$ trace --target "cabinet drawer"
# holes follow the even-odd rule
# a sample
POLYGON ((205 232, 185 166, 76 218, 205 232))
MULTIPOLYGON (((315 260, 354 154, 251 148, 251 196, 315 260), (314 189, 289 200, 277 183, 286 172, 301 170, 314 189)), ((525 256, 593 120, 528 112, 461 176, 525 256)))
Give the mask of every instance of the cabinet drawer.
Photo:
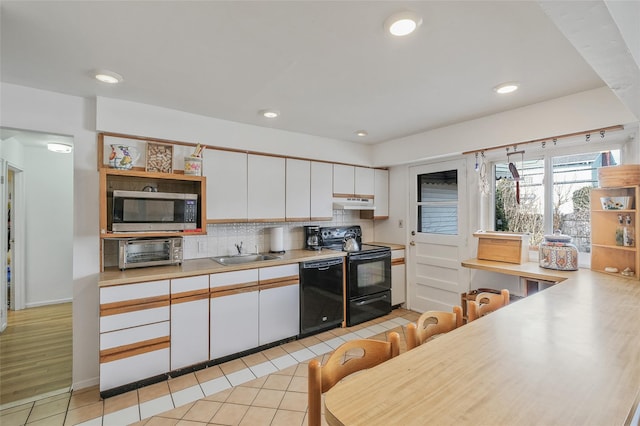
POLYGON ((194 292, 200 290, 209 290, 209 275, 201 275, 197 276, 175 279, 171 279, 171 295, 173 296, 179 293, 194 292))
POLYGON ((210 291, 216 291, 237 287, 256 286, 258 283, 258 269, 251 269, 249 270, 227 272, 210 275, 210 291))
POLYGON ((169 280, 160 280, 162 281, 158 281, 107 287, 100 288, 100 303, 101 305, 140 299, 161 297, 169 295, 169 280))
POLYGON ((112 315, 102 316, 100 318, 100 332, 102 333, 149 324, 156 323, 169 320, 170 316, 169 300, 166 301, 166 306, 143 309, 143 307, 135 311, 112 315))
POLYGON ((165 321, 159 323, 151 324, 100 334, 100 351, 117 348, 122 348, 123 352, 138 346, 142 343, 149 341, 156 341, 160 338, 168 338, 170 334, 169 321, 165 321))
POLYGON ((293 276, 298 277, 299 273, 299 264, 289 264, 287 265, 275 266, 260 269, 259 277, 261 282, 267 280, 271 280, 279 278, 287 277, 291 277, 293 276))
POLYGON ((148 378, 164 374, 169 371, 169 363, 170 351, 168 347, 159 349, 104 363, 100 364, 100 392, 148 378))

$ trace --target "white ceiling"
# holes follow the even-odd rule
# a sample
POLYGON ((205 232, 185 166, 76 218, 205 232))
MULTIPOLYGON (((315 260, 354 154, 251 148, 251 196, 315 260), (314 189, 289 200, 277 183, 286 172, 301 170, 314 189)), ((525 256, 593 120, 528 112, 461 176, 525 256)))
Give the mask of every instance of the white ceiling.
POLYGON ((376 143, 602 86, 604 82, 551 21, 537 2, 525 1, 175 1, 138 2, 126 1, 99 2, 95 1, 1 1, 1 78, 4 82, 85 97, 104 96, 160 106, 217 118, 354 142, 376 143), (394 38, 382 32, 386 16, 406 8, 421 14, 424 22, 417 32, 405 38, 394 38), (122 75, 125 82, 113 88, 91 78, 94 69, 109 69, 122 75), (519 81, 522 89, 509 96, 499 96, 491 89, 505 81, 519 81), (272 122, 258 116, 257 110, 274 107, 283 114, 272 122), (370 136, 359 139, 354 132, 364 128, 370 136))

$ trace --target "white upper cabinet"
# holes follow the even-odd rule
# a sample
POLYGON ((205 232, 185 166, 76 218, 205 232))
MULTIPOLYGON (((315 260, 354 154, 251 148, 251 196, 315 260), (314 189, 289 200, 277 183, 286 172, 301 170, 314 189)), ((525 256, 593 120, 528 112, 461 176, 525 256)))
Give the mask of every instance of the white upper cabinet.
POLYGON ((286 221, 309 221, 311 216, 311 162, 306 160, 291 159, 287 157, 286 162, 286 221))
POLYGON ((311 200, 311 221, 328 220, 333 220, 333 165, 329 163, 315 162, 311 162, 311 192, 310 196, 311 200))
POLYGON ((355 167, 355 175, 354 194, 359 198, 370 198, 374 197, 374 169, 361 167, 355 167))
POLYGON ((347 197, 370 198, 374 198, 374 169, 362 167, 333 164, 333 193, 334 197, 347 197))
POLYGON ((281 222, 285 220, 285 204, 286 166, 285 158, 272 156, 248 154, 248 217, 249 221, 258 221, 281 222))
POLYGON ((389 170, 375 169, 374 174, 375 178, 374 199, 375 208, 374 215, 375 218, 388 218, 389 214, 389 170))
POLYGON ((248 162, 246 153, 228 151, 212 149, 205 149, 203 156, 203 175, 207 177, 207 189, 206 194, 207 222, 247 222, 247 172, 248 162))
POLYGON ((353 197, 355 193, 354 191, 355 187, 355 167, 353 166, 334 164, 333 167, 333 195, 336 197, 353 197))

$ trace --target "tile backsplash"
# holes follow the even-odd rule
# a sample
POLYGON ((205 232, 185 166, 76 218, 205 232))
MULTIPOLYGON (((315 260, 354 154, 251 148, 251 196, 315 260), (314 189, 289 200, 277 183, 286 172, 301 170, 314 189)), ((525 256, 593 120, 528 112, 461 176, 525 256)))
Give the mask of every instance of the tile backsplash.
MULTIPOLYGON (((243 253, 268 252, 270 248, 270 228, 277 227, 283 227, 283 242, 284 250, 301 249, 305 246, 304 225, 316 225, 324 227, 335 226, 360 225, 362 229, 362 241, 373 241, 374 235, 374 220, 360 219, 360 211, 342 210, 333 210, 333 221, 308 222, 241 223, 217 224, 208 224, 207 229, 207 235, 183 236, 183 260, 238 254, 235 245, 242 243, 243 253)), ((104 240, 104 267, 110 267, 117 266, 118 249, 116 240, 104 240)))
POLYGON ((184 237, 183 252, 184 260, 191 259, 237 254, 235 244, 242 243, 243 253, 268 252, 270 248, 270 228, 277 227, 282 227, 284 232, 284 250, 300 249, 304 248, 304 225, 335 226, 360 225, 363 233, 363 241, 372 241, 374 236, 373 220, 360 219, 360 211, 334 210, 333 221, 310 222, 245 223, 221 224, 211 224, 207 226, 207 235, 189 236, 184 237))

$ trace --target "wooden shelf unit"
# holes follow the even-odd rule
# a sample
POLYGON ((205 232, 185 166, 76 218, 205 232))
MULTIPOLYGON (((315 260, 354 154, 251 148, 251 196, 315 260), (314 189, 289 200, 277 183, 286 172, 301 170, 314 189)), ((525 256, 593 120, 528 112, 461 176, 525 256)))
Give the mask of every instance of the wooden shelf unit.
POLYGON ((168 236, 201 235, 206 234, 206 178, 201 176, 194 176, 181 174, 153 173, 137 170, 123 170, 108 168, 100 168, 100 238, 119 238, 168 236), (198 194, 198 231, 174 232, 135 232, 125 233, 121 232, 115 233, 109 231, 108 214, 111 207, 113 190, 133 190, 142 191, 145 186, 152 186, 160 192, 178 192, 198 194))
POLYGON ((623 186, 619 187, 597 188, 592 189, 590 202, 591 214, 591 270, 606 273, 605 268, 610 267, 617 268, 619 272, 610 274, 619 275, 626 267, 634 271, 633 278, 639 279, 640 259, 640 252, 638 248, 638 227, 640 216, 637 206, 640 194, 640 186, 623 186), (627 215, 631 215, 631 224, 634 228, 634 247, 616 245, 616 230, 619 225, 618 217, 620 213, 624 219, 627 215), (633 196, 634 200, 630 208, 622 210, 606 210, 602 208, 600 197, 619 197, 622 196, 633 196))

